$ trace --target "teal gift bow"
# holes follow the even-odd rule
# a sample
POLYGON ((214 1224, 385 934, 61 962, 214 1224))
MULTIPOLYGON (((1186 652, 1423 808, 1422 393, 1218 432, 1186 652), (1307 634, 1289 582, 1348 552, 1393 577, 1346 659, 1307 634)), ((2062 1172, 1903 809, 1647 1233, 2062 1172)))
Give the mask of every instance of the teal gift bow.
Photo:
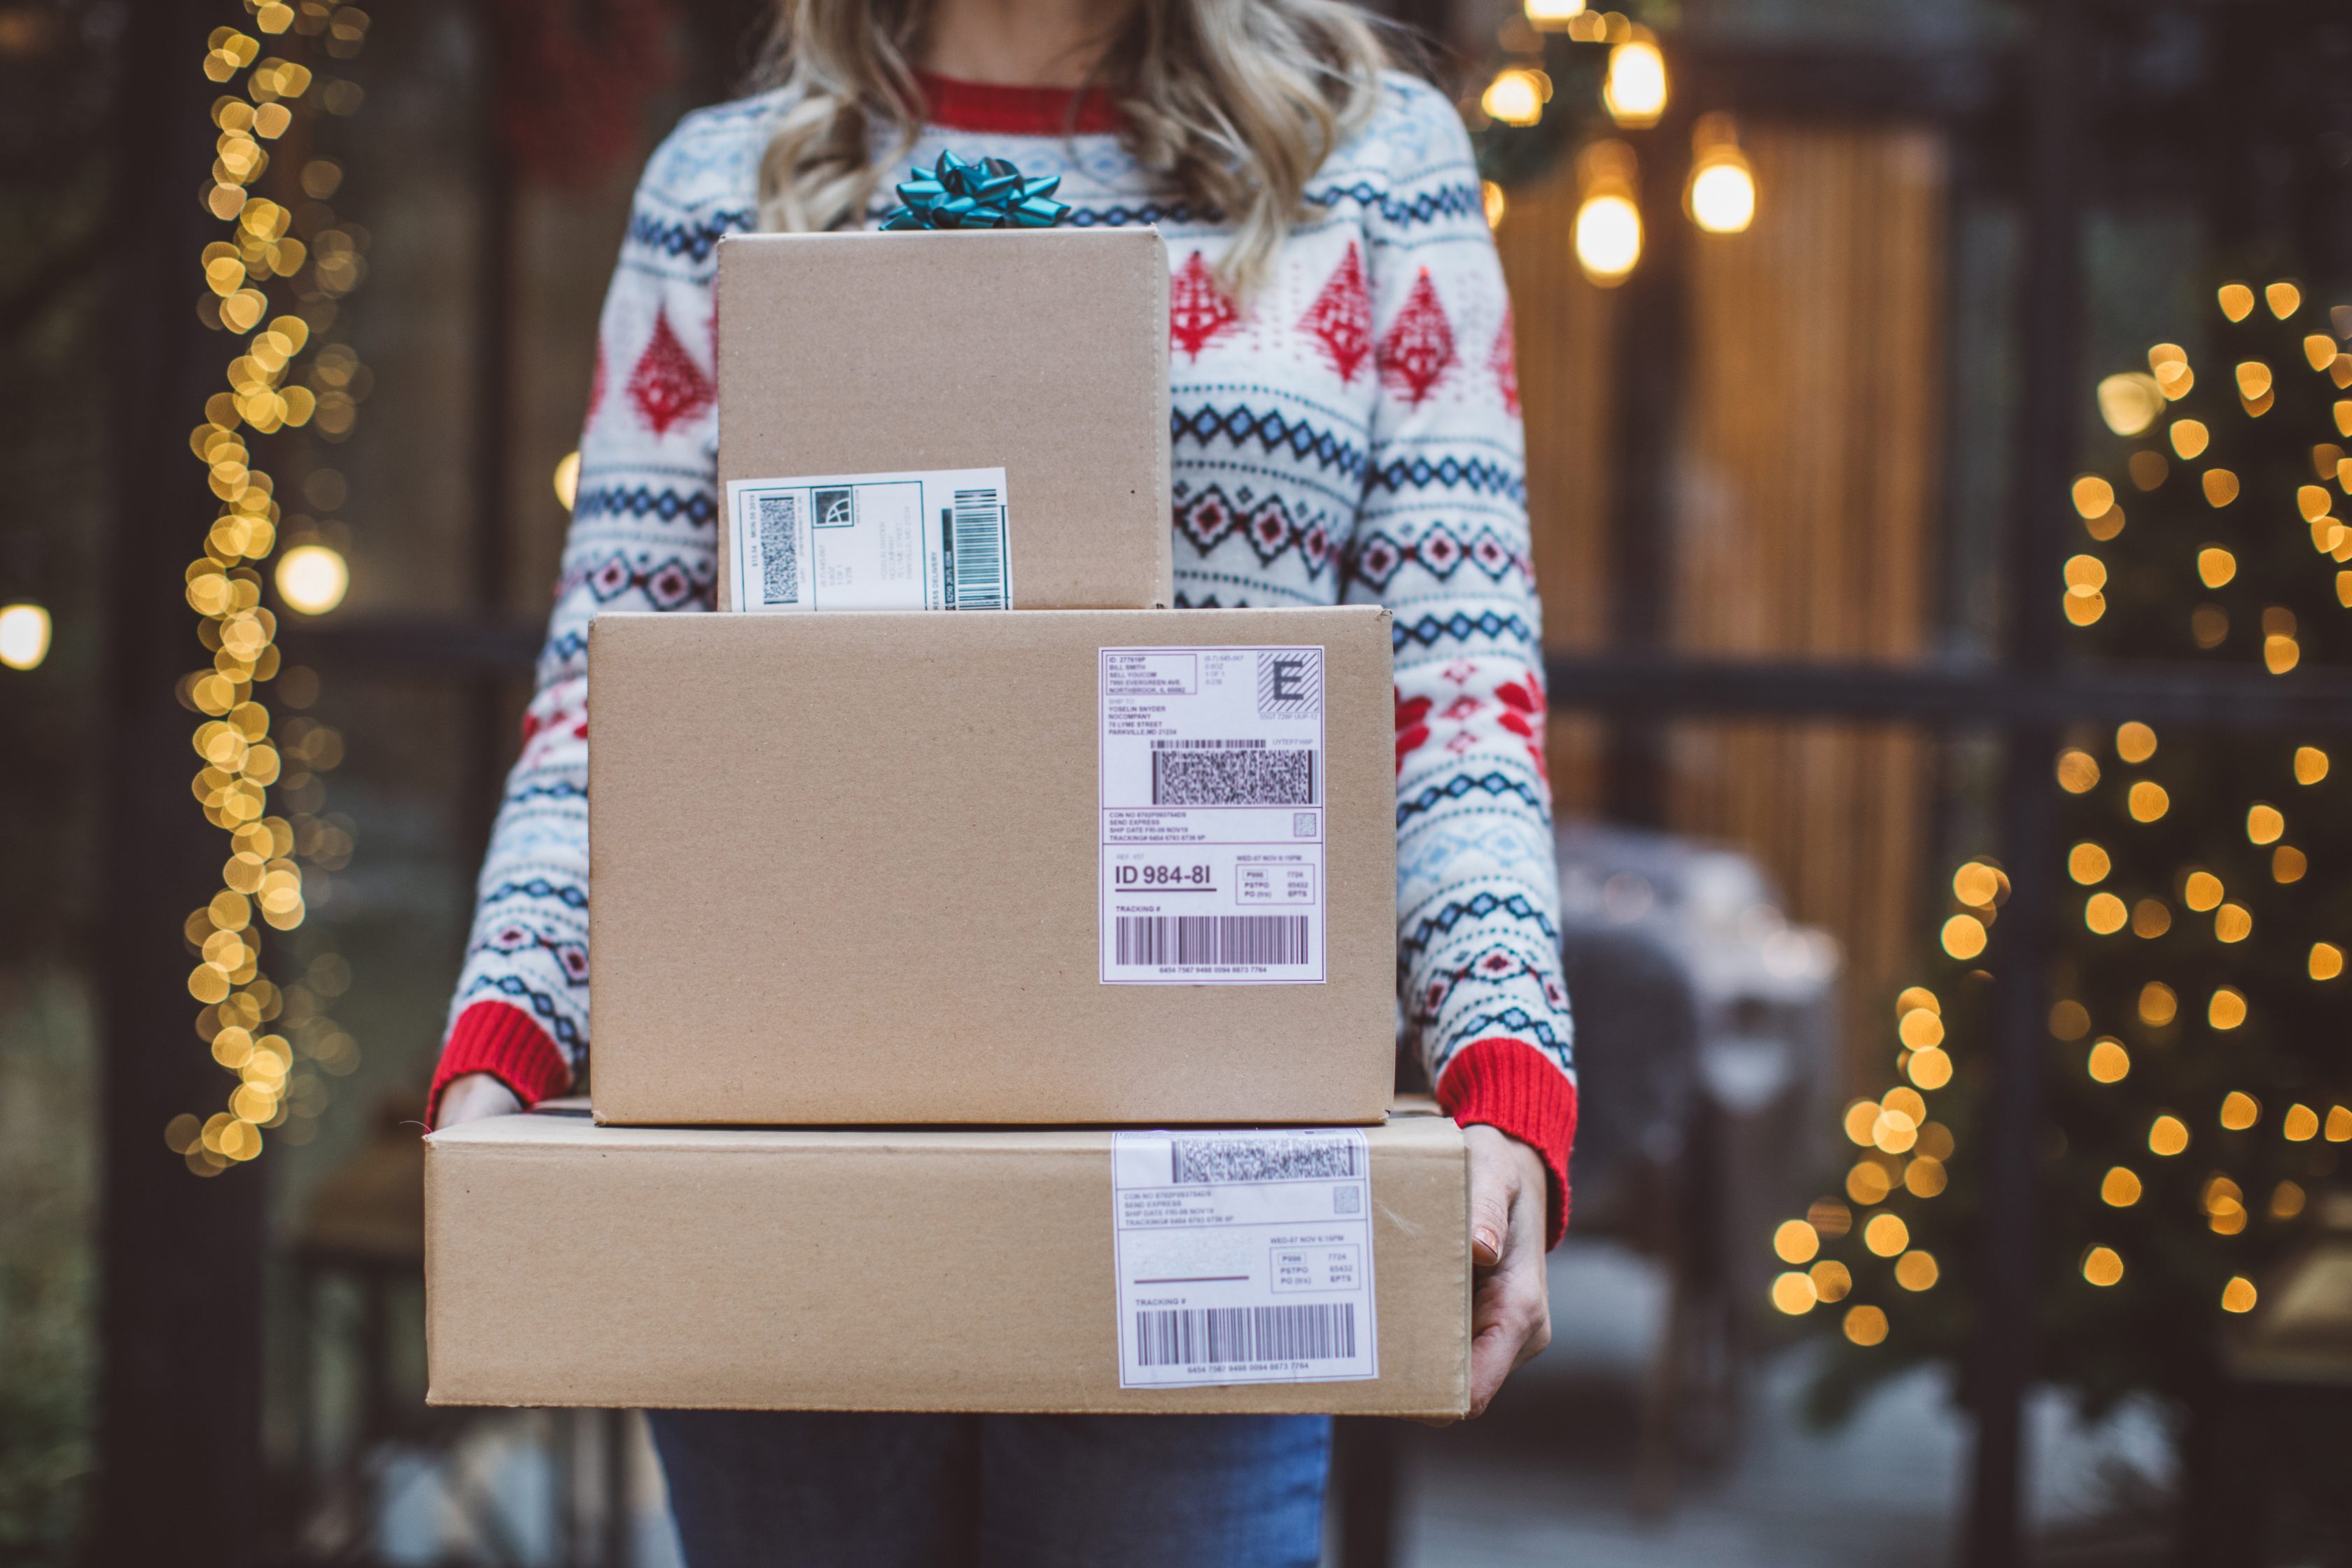
POLYGON ((992 157, 969 163, 943 151, 932 171, 913 168, 910 180, 895 187, 903 205, 884 216, 884 230, 1017 228, 1040 228, 1055 226, 1072 210, 1069 205, 1051 200, 1060 178, 1025 179, 1010 161, 992 157))

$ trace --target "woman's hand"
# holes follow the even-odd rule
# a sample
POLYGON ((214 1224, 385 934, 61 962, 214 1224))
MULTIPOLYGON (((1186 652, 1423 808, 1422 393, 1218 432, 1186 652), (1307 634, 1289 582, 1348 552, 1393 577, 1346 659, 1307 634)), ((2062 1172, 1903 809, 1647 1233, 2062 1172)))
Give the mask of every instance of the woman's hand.
POLYGON ((494 1075, 487 1072, 471 1072, 451 1079, 442 1089, 434 1126, 444 1129, 483 1118, 518 1113, 524 1109, 518 1096, 494 1075))
POLYGON ((1469 1213, 1475 1281, 1472 1307, 1471 1417, 1481 1415, 1510 1373, 1542 1351, 1551 1340, 1546 1261, 1548 1172, 1536 1149, 1491 1127, 1478 1123, 1465 1130, 1469 1157, 1469 1213))

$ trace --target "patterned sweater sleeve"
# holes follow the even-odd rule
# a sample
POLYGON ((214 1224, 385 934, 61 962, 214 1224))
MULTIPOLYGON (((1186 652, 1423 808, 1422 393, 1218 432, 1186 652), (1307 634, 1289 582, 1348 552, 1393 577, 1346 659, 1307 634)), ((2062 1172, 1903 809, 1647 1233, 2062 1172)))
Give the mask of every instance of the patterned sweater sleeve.
POLYGON ((508 777, 479 880, 476 913, 430 1103, 456 1076, 490 1071, 529 1104, 564 1090, 585 1076, 589 1041, 586 636, 590 619, 602 610, 708 610, 713 593, 717 434, 713 344, 715 247, 723 232, 751 226, 751 214, 731 210, 733 194, 752 186, 732 164, 755 154, 758 142, 731 122, 761 109, 756 100, 688 116, 655 153, 637 191, 601 321, 573 514, 519 757, 508 777))
POLYGON ((1556 868, 1545 758, 1540 610, 1532 574, 1511 311, 1466 135, 1451 105, 1422 83, 1392 79, 1391 106, 1370 132, 1385 144, 1386 189, 1351 192, 1364 202, 1380 395, 1373 420, 1367 489, 1348 559, 1350 600, 1383 602, 1394 613, 1400 985, 1403 1014, 1444 1106, 1461 1121, 1491 1124, 1536 1147, 1552 1173, 1551 1239, 1567 1222, 1567 1163, 1577 1114, 1570 1018, 1561 972, 1556 868))

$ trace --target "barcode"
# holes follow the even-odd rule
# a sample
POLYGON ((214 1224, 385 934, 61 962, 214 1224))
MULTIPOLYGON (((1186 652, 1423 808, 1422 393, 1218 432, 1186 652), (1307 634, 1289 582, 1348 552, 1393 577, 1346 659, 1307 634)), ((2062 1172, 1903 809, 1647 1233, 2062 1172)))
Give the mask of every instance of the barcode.
POLYGON ((1173 739, 1162 738, 1150 741, 1151 748, 1156 751, 1175 750, 1229 750, 1265 749, 1271 743, 1265 738, 1200 739, 1173 739))
POLYGON ((1185 1365, 1348 1359, 1355 1357, 1357 1340, 1353 1302, 1265 1307, 1137 1311, 1136 1316, 1138 1363, 1142 1366, 1185 1365))
POLYGON ((1358 1142, 1350 1137, 1247 1136, 1171 1139, 1171 1183, 1211 1184, 1241 1182, 1349 1179, 1361 1175, 1358 1142))
POLYGON ((1155 750, 1152 755, 1152 804, 1159 805, 1212 806, 1311 805, 1316 804, 1315 752, 1310 750, 1255 750, 1240 746, 1199 750, 1155 750))
POLYGON ((1116 963, 1121 965, 1273 965, 1309 963, 1309 918, 1306 916, 1124 916, 1116 918, 1116 963))
POLYGON ((797 542, 799 528, 799 496, 790 494, 755 497, 761 571, 761 603, 772 605, 797 603, 800 597, 797 581, 797 542))
POLYGON ((950 533, 950 568, 952 574, 950 603, 957 609, 1004 609, 1003 510, 995 489, 955 490, 950 533))

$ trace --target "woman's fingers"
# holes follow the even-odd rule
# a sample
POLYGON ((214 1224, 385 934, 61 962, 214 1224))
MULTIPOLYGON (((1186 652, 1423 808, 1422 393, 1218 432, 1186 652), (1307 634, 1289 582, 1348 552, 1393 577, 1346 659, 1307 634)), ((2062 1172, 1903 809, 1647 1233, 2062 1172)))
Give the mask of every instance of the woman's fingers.
POLYGON ((1551 1338, 1544 1258, 1546 1179, 1540 1159, 1531 1148, 1486 1126, 1469 1128, 1472 1251, 1479 1270, 1473 1299, 1470 1415, 1481 1415, 1511 1371, 1543 1350, 1551 1338))
POLYGON ((516 1113, 524 1109, 518 1096, 495 1076, 487 1072, 474 1072, 453 1079, 443 1088, 435 1114, 434 1126, 446 1128, 492 1116, 516 1113))

